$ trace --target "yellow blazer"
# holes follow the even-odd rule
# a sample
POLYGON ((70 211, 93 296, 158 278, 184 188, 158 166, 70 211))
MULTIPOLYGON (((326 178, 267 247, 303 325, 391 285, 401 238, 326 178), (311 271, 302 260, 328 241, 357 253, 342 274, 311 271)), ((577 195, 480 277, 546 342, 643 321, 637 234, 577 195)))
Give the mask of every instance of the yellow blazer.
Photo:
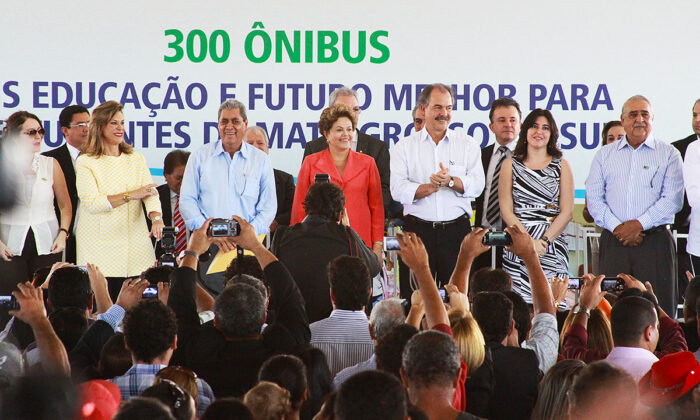
POLYGON ((123 153, 117 157, 103 155, 98 158, 87 155, 80 155, 76 162, 76 185, 80 201, 76 224, 77 265, 84 265, 89 262, 97 265, 102 273, 107 277, 125 277, 136 276, 154 264, 155 256, 142 207, 142 201, 145 205, 147 212, 162 212, 158 195, 152 196, 143 200, 134 200, 112 209, 107 196, 125 193, 152 183, 152 178, 144 157, 135 151, 130 154, 123 153))

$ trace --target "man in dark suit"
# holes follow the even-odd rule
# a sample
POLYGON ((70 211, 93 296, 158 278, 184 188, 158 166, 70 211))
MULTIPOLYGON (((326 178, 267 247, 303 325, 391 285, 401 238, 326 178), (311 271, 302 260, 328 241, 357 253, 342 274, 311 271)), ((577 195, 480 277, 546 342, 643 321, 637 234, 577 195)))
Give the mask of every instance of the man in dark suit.
MULTIPOLYGON (((396 205, 392 206, 392 200, 390 190, 390 155, 386 143, 381 140, 366 134, 357 129, 351 145, 352 149, 357 152, 366 154, 374 158, 380 175, 381 180, 384 208, 386 217, 392 217, 397 211, 391 211, 396 205)), ((345 86, 332 92, 329 101, 329 106, 339 103, 345 104, 353 111, 358 122, 357 126, 359 127, 359 120, 360 108, 355 91, 345 86)), ((322 151, 328 148, 328 143, 325 137, 323 136, 307 143, 304 153, 304 158, 308 155, 322 151)))
MULTIPOLYGON (((505 158, 512 157, 521 126, 521 112, 518 104, 514 99, 504 97, 493 101, 489 114, 490 123, 489 127, 495 137, 495 143, 482 149, 482 163, 486 179, 484 191, 475 201, 476 212, 475 221, 475 226, 480 226, 494 230, 500 230, 504 228, 500 214, 500 208, 498 204, 498 177, 500 169, 500 165, 505 158)), ((491 266, 492 259, 491 251, 480 255, 475 261, 473 270, 491 266)), ((502 247, 493 247, 492 252, 496 252, 496 267, 501 267, 502 253, 502 247)))
MULTIPOLYGON (((78 156, 87 145, 89 136, 89 130, 90 114, 86 108, 78 105, 72 105, 63 109, 59 116, 59 122, 61 126, 61 131, 66 141, 64 145, 43 154, 57 160, 64 174, 72 206, 72 214, 71 225, 69 229, 70 233, 66 243, 65 256, 65 262, 76 263, 76 247, 75 236, 73 235, 79 199, 76 188, 75 162, 78 156)), ((57 215, 60 221, 60 215, 58 211, 58 203, 54 203, 57 215)))
MULTIPOLYGON (((278 206, 275 218, 270 226, 271 235, 275 232, 278 226, 288 226, 290 223, 291 213, 295 191, 294 179, 292 175, 283 171, 277 169, 273 169, 276 189, 277 205, 278 206)), ((261 127, 255 126, 250 126, 246 131, 243 140, 250 144, 269 155, 269 140, 266 132, 261 127)))
MULTIPOLYGON (((175 219, 179 222, 177 227, 183 232, 176 235, 176 243, 175 256, 186 248, 186 231, 181 214, 178 219, 174 213, 176 208, 179 210, 179 199, 180 189, 185 169, 190 153, 180 150, 175 150, 168 153, 164 160, 164 176, 167 183, 157 187, 162 210, 162 218, 165 226, 176 226, 175 219)), ((158 246, 156 249, 156 256, 159 258, 163 253, 162 247, 158 246)))
MULTIPOLYGON (((679 284, 678 291, 682 294, 687 287, 686 270, 693 272, 690 257, 686 250, 686 246, 687 240, 680 237, 677 241, 678 274, 679 284)), ((700 99, 694 103, 692 111, 692 125, 694 133, 686 138, 671 143, 680 153, 682 158, 685 159, 685 154, 688 147, 692 142, 700 138, 700 99)), ((673 227, 679 233, 687 234, 689 231, 690 217, 691 209, 687 198, 687 194, 684 194, 684 201, 682 209, 676 214, 673 227)), ((684 298, 681 294, 680 301, 684 298)), ((695 276, 700 273, 694 272, 695 276)))

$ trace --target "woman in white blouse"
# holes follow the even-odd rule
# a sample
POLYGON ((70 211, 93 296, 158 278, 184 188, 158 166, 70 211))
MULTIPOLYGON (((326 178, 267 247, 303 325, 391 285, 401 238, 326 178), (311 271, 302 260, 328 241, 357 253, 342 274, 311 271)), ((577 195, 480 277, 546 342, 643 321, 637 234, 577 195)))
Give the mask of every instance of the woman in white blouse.
POLYGON ((34 271, 60 261, 68 237, 72 214, 72 208, 63 172, 55 159, 39 154, 42 140, 45 132, 41 122, 37 116, 25 111, 19 111, 8 117, 3 133, 3 142, 18 141, 31 152, 20 156, 27 156, 20 164, 24 171, 24 175, 17 185, 15 206, 0 212, 0 287, 0 295, 9 295, 17 283, 31 280, 34 271), (60 225, 56 215, 54 204, 54 196, 58 204, 60 215, 60 225))

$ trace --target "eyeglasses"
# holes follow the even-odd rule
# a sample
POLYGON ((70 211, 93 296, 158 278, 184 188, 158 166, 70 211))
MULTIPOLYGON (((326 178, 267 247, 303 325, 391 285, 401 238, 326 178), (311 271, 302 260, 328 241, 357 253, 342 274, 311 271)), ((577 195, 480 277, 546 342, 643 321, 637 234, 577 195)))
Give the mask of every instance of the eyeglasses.
POLYGON ((44 136, 45 132, 46 131, 42 128, 38 129, 33 129, 29 131, 25 132, 22 133, 24 134, 32 137, 36 136, 37 133, 42 136, 44 136))
POLYGON ((72 124, 68 127, 71 128, 87 128, 89 127, 89 123, 83 122, 80 123, 72 124))

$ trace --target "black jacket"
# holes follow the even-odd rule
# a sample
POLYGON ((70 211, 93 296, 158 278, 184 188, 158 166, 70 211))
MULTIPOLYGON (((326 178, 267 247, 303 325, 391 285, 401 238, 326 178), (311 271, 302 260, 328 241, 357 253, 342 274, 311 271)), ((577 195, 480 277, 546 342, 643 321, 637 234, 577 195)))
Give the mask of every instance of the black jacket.
MULTIPOLYGON (((684 191, 684 200, 682 209, 676 214, 674 221, 674 229, 678 230, 679 233, 689 233, 690 216, 691 210, 687 197, 684 191)), ((698 137, 695 133, 685 138, 672 143, 672 144, 680 153, 683 160, 685 159, 685 155, 687 148, 691 142, 695 141, 698 137)))
MULTIPOLYGON (((389 215, 390 205, 392 201, 392 197, 390 191, 390 157, 389 150, 385 142, 381 140, 357 130, 357 147, 356 151, 370 156, 374 159, 380 175, 385 215, 389 215)), ((307 143, 304 152, 304 158, 308 155, 322 151, 328 148, 328 143, 325 137, 322 136, 307 143)))
POLYGON ((289 225, 290 221, 295 189, 294 179, 292 175, 283 171, 274 168, 274 174, 277 203, 277 212, 274 220, 277 221, 278 225, 289 225))
MULTIPOLYGON (((484 189, 479 196, 475 199, 474 203, 475 211, 475 220, 474 224, 476 228, 477 227, 482 225, 483 210, 485 191, 490 186, 486 185, 484 189)), ((488 175, 488 169, 495 145, 495 143, 486 147, 481 150, 481 156, 482 164, 485 176, 486 178, 488 175)))
POLYGON ((328 220, 319 216, 309 215, 302 222, 290 227, 280 227, 275 234, 270 250, 288 267, 306 303, 306 312, 311 323, 329 316, 332 310, 332 306, 329 293, 330 289, 327 273, 328 263, 337 256, 346 255, 358 256, 367 264, 371 277, 377 276, 380 269, 377 257, 353 229, 328 220))
MULTIPOLYGON (((60 166, 64 175, 72 207, 72 215, 71 224, 69 230, 70 234, 66 242, 66 262, 76 263, 76 245, 75 238, 72 233, 74 229, 75 218, 79 201, 76 186, 76 173, 70 153, 66 144, 41 154, 56 159, 60 166)), ((60 215, 59 208, 56 198, 54 204, 57 218, 60 225, 60 215)))
POLYGON ((261 335, 245 339, 229 340, 211 322, 200 324, 195 301, 195 285, 198 273, 189 268, 179 268, 174 271, 168 304, 176 313, 178 324, 178 347, 175 351, 171 360, 171 365, 181 365, 193 370, 200 377, 209 383, 217 398, 232 396, 241 398, 257 381, 257 373, 263 362, 273 355, 293 352, 310 341, 310 332, 302 298, 297 287, 289 273, 282 263, 275 261, 264 268, 266 282, 270 289, 270 299, 269 306, 275 310, 278 322, 268 325, 261 335))

